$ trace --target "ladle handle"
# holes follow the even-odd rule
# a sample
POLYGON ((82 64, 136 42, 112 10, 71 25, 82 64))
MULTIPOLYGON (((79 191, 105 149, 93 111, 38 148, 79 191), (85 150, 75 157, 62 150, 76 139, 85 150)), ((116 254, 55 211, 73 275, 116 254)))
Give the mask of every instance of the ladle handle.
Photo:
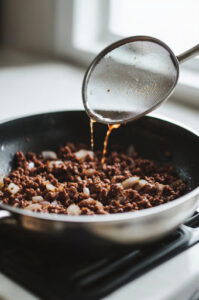
POLYGON ((195 56, 199 55, 199 44, 195 46, 188 50, 177 56, 178 61, 181 63, 182 63, 195 56))

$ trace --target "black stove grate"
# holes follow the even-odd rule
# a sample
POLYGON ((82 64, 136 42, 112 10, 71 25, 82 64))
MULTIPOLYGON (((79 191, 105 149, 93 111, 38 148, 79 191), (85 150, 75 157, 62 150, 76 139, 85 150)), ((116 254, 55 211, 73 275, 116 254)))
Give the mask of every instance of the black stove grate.
POLYGON ((74 259, 61 249, 40 247, 37 248, 29 246, 24 247, 24 244, 18 243, 14 240, 5 236, 6 234, 2 229, 0 232, 0 238, 2 242, 0 244, 0 271, 2 272, 24 287, 37 295, 42 299, 54 300, 77 299, 99 299, 120 287, 124 284, 136 278, 147 271, 166 260, 190 247, 199 241, 199 233, 195 229, 199 224, 199 212, 191 218, 175 232, 161 242, 146 247, 142 249, 138 249, 117 255, 110 255, 96 260, 92 260, 81 259, 81 252, 78 258, 76 255, 74 259))

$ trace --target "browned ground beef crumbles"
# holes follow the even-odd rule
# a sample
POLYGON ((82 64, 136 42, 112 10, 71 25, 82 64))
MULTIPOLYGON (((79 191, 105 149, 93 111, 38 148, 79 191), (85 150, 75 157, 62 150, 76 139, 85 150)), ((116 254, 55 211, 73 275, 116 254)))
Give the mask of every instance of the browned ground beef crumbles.
POLYGON ((57 153, 50 151, 44 151, 40 154, 31 153, 23 154, 21 151, 16 153, 16 162, 15 167, 8 176, 1 179, 0 201, 7 204, 17 207, 38 212, 53 213, 75 215, 86 215, 116 213, 134 211, 152 207, 174 200, 185 193, 187 188, 185 183, 179 178, 173 166, 159 166, 151 160, 141 158, 133 149, 133 147, 129 147, 127 153, 117 152, 110 152, 107 157, 105 165, 101 165, 101 152, 97 151, 94 153, 81 146, 79 146, 69 143, 65 146, 60 148, 57 153))

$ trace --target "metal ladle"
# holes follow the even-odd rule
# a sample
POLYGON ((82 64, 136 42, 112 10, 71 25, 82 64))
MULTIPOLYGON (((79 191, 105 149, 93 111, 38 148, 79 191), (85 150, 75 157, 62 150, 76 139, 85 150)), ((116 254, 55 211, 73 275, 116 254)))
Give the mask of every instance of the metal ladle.
POLYGON ((89 67, 84 77, 82 91, 83 101, 85 109, 89 116, 94 120, 99 122, 108 124, 125 123, 137 119, 153 110, 169 97, 173 91, 178 81, 179 75, 179 63, 182 63, 188 59, 199 54, 199 44, 178 56, 176 56, 166 44, 156 38, 145 36, 135 36, 126 38, 113 43, 98 54, 89 67))

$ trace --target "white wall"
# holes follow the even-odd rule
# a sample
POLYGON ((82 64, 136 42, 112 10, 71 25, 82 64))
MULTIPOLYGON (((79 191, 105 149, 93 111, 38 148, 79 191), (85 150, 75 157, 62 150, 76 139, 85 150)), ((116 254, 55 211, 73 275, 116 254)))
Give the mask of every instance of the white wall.
POLYGON ((2 26, 3 24, 3 43, 8 46, 19 48, 35 50, 40 52, 44 52, 49 53, 53 51, 54 43, 54 31, 55 11, 56 1, 52 0, 19 0, 15 1, 11 0, 4 0, 2 5, 3 15, 2 26))

